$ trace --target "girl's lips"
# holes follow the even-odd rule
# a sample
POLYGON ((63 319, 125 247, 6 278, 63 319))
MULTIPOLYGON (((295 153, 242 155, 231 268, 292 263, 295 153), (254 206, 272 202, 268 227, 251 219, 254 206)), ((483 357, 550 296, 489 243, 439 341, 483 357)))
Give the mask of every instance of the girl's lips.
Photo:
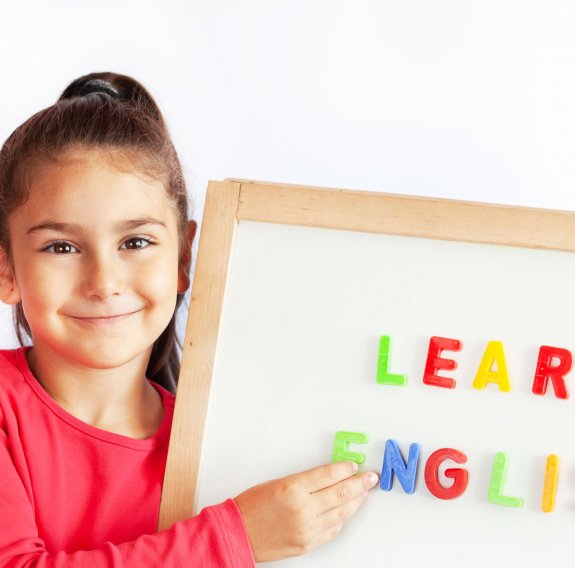
POLYGON ((95 325, 109 325, 120 322, 128 318, 136 313, 140 311, 140 309, 134 311, 120 314, 113 315, 97 316, 86 316, 70 315, 71 318, 81 323, 95 325))

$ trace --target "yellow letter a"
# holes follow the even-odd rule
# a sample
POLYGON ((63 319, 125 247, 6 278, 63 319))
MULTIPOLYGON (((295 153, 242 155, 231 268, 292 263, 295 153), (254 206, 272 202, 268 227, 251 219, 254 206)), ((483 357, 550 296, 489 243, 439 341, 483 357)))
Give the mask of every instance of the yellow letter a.
POLYGON ((501 391, 508 392, 511 390, 506 362, 502 342, 498 341, 490 341, 486 348, 473 383, 473 387, 477 389, 484 389, 488 383, 494 383, 498 384, 501 391), (496 370, 493 370, 494 363, 496 366, 496 370))

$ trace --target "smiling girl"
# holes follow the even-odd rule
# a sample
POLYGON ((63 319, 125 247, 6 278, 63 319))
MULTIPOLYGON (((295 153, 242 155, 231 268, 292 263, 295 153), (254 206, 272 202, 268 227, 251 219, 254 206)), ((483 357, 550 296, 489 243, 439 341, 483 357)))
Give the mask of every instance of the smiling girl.
POLYGON ((13 132, 0 151, 0 300, 13 305, 19 339, 29 346, 0 353, 0 567, 51 566, 160 566, 245 567, 261 560, 275 560, 310 550, 335 537, 345 520, 358 509, 377 480, 376 474, 355 475, 356 467, 349 463, 326 465, 253 488, 161 532, 156 531, 179 362, 175 331, 175 313, 189 284, 190 249, 196 226, 188 217, 188 202, 181 167, 160 112, 145 88, 131 78, 110 73, 93 73, 73 81, 54 105, 36 114, 13 132))

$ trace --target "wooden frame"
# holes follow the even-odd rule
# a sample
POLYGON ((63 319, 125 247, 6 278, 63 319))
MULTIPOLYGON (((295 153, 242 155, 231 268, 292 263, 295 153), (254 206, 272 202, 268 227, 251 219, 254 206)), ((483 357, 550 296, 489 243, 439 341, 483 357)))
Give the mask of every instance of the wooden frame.
POLYGON ((458 241, 571 251, 575 251, 575 213, 385 194, 235 180, 209 183, 188 321, 174 418, 160 511, 159 530, 196 513, 195 500, 209 393, 229 264, 233 247, 235 230, 239 221, 245 220, 279 224, 288 224, 458 241))

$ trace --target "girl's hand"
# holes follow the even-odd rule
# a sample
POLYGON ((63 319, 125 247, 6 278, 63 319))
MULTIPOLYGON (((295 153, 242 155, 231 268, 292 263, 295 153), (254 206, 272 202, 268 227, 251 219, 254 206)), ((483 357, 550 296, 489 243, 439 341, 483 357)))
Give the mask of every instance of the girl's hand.
POLYGON ((342 462, 323 466, 256 486, 234 498, 245 523, 256 562, 271 561, 302 554, 332 540, 340 531, 344 522, 359 509, 366 497, 368 490, 375 486, 378 480, 377 473, 367 473, 357 474, 357 464, 348 462, 342 462))

